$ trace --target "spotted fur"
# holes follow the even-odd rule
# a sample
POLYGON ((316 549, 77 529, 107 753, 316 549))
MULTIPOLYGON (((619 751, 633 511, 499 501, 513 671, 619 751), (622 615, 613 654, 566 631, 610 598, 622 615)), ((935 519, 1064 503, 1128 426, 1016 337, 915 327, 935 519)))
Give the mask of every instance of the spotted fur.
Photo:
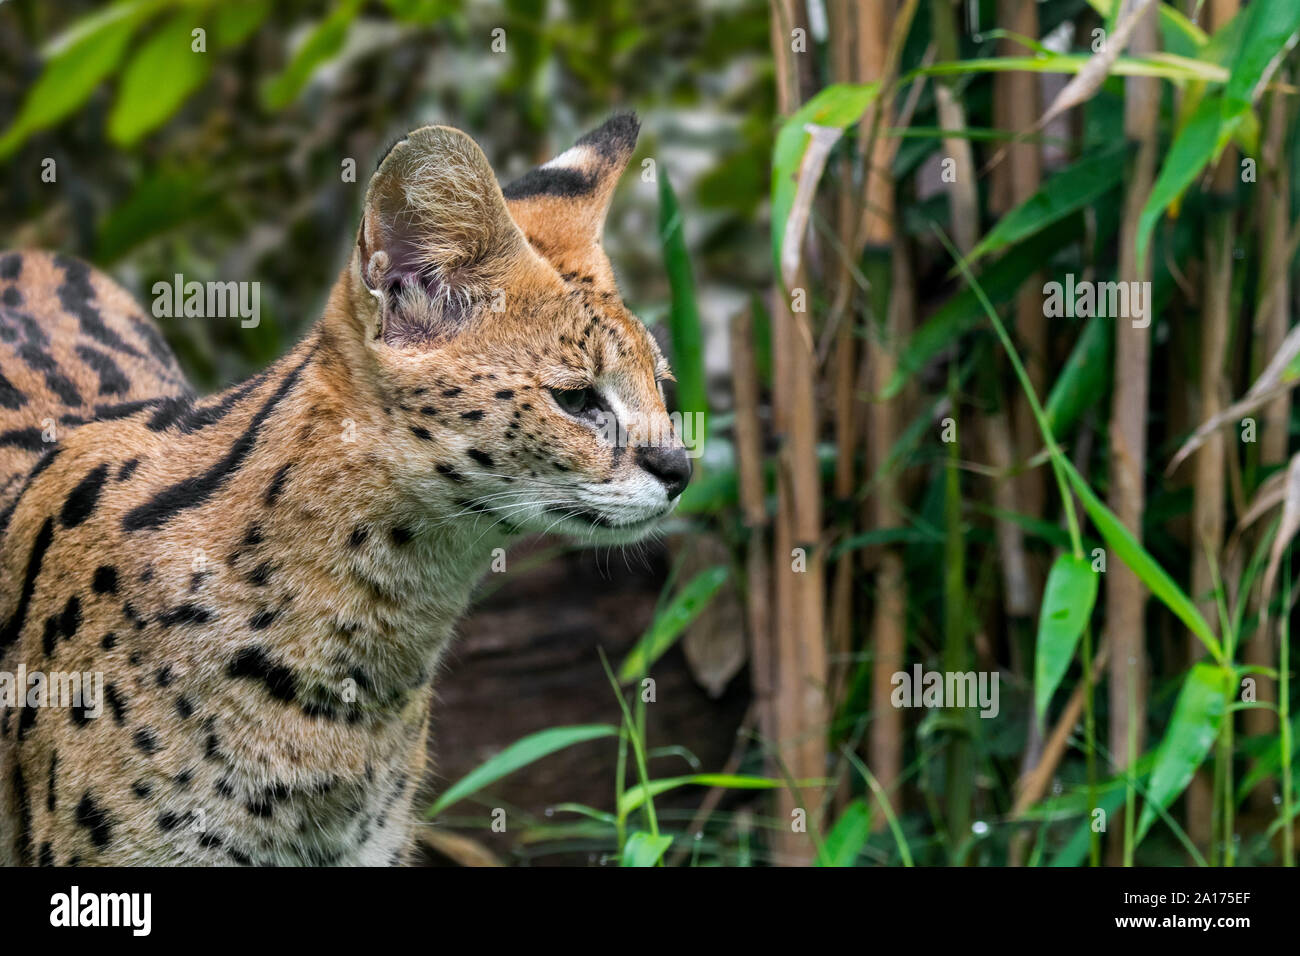
POLYGON ((0 672, 102 673, 102 708, 0 707, 0 864, 388 864, 402 861, 412 836, 414 795, 424 776, 432 682, 456 621, 494 553, 514 535, 552 530, 611 542, 639 538, 671 508, 690 468, 676 437, 649 447, 624 447, 595 426, 596 414, 618 416, 632 437, 668 426, 660 386, 668 367, 642 324, 624 308, 598 239, 611 192, 635 145, 636 121, 619 116, 502 193, 481 151, 462 133, 438 126, 414 131, 385 155, 368 188, 357 243, 320 319, 296 347, 268 370, 215 396, 195 398, 155 326, 112 281, 74 259, 31 251, 0 255, 0 672), (595 397, 576 411, 574 394, 595 397))

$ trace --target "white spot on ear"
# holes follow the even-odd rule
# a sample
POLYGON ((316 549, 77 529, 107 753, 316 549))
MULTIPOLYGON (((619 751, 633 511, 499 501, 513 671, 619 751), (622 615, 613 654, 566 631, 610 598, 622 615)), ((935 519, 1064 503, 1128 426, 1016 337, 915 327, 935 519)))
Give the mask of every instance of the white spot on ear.
POLYGON ((574 146, 543 164, 540 168, 544 169, 567 168, 575 169, 580 171, 589 168, 597 163, 597 156, 590 146, 574 146))

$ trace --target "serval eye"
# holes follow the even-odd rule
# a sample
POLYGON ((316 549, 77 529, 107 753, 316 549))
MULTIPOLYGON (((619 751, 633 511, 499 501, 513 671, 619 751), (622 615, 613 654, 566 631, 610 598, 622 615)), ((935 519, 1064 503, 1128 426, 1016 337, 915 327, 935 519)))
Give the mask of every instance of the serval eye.
POLYGON ((550 389, 550 393, 561 410, 570 415, 577 416, 584 414, 597 406, 598 402, 594 389, 588 387, 576 389, 550 389))

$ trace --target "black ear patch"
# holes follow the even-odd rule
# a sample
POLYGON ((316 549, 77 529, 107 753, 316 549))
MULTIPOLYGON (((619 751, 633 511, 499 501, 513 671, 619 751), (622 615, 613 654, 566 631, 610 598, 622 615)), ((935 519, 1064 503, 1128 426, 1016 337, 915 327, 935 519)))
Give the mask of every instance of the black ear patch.
POLYGON ((510 200, 524 199, 536 196, 547 195, 570 199, 575 199, 590 195, 595 190, 598 180, 594 172, 586 173, 574 168, 554 167, 550 168, 538 167, 531 170, 522 177, 503 188, 503 195, 510 200))
POLYGON ((635 148, 640 128, 639 121, 634 113, 628 112, 614 115, 599 127, 582 136, 571 150, 563 154, 550 164, 536 167, 503 189, 504 196, 511 201, 540 196, 551 196, 567 199, 580 199, 593 196, 603 185, 619 175, 635 148))

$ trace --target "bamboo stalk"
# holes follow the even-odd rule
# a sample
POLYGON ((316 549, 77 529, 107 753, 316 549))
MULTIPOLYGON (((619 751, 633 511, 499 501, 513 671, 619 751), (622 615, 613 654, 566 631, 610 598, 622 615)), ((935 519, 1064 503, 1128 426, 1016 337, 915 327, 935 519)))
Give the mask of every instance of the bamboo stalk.
MULTIPOLYGON (((1114 358, 1114 377, 1109 434, 1111 449, 1109 505, 1122 523, 1140 542, 1145 499, 1144 475, 1146 464, 1150 337, 1149 326, 1122 321, 1117 324, 1114 358)), ((1120 561, 1110 561, 1106 577, 1106 617, 1110 659, 1110 746, 1115 772, 1130 767, 1144 746, 1146 709, 1144 621, 1145 590, 1138 578, 1120 561)), ((1137 223, 1154 181, 1160 98, 1159 80, 1131 76, 1125 80, 1125 136, 1138 146, 1128 180, 1120 238, 1120 281, 1137 282, 1150 280, 1150 267, 1140 265, 1136 256, 1137 223)), ((1130 42, 1130 51, 1134 56, 1154 53, 1158 48, 1157 9, 1152 5, 1139 19, 1130 42)), ((1122 852, 1125 863, 1132 863, 1135 791, 1131 783, 1126 792, 1122 842, 1111 840, 1112 861, 1122 852)), ((1127 13, 1133 2, 1128 0, 1122 13, 1127 13)), ((1120 828, 1111 826, 1110 833, 1119 834, 1120 828)))
POLYGON ((751 650, 751 683, 754 700, 755 721, 762 738, 768 742, 778 739, 779 730, 774 709, 774 638, 770 616, 771 576, 768 560, 766 534, 769 528, 763 474, 762 430, 759 415, 759 388, 753 342, 752 311, 747 310, 733 317, 730 336, 734 414, 733 430, 742 518, 748 534, 745 546, 746 587, 745 592, 746 620, 751 650))
MULTIPOLYGON (((789 290, 778 288, 773 298, 772 335, 774 361, 773 423, 778 449, 777 474, 778 503, 774 534, 773 582, 775 639, 776 743, 786 768, 795 779, 821 778, 826 769, 826 650, 824 640, 823 549, 821 545, 821 490, 817 455, 816 360, 805 314, 795 314, 789 290)), ((778 78, 778 111, 787 116, 802 102, 798 58, 791 49, 788 25, 808 22, 801 0, 772 0, 772 43, 778 78)), ((795 865, 811 863, 814 847, 806 829, 817 825, 810 811, 821 802, 817 790, 804 788, 802 807, 795 807, 793 794, 783 789, 778 800, 779 825, 774 835, 774 856, 795 865), (792 825, 802 819, 806 828, 798 831, 792 825)), ((801 267, 793 287, 807 289, 807 274, 801 267)))
MULTIPOLYGON (((994 495, 1000 506, 1038 519, 1044 516, 1046 487, 1042 468, 1026 468, 1015 472, 1041 445, 1038 429, 1025 396, 1016 388, 985 418, 990 448, 1005 453, 991 463, 1006 476, 996 482, 994 495)), ((1023 678, 1032 673, 1034 614, 1042 584, 1030 561, 1021 526, 1001 518, 995 527, 1003 573, 1006 622, 1013 663, 1023 678)), ((1042 277, 1036 273, 1028 278, 1013 303, 1014 325, 1025 365, 1036 394, 1047 394, 1047 328, 1041 295, 1042 277)), ((1041 185, 1041 155, 1038 143, 1011 142, 999 153, 1004 159, 991 168, 990 209, 1001 215, 1028 199, 1041 185)), ((993 114, 995 127, 1020 133, 1032 133, 1040 115, 1040 80, 1031 72, 1007 72, 994 77, 993 114)), ((1027 37, 1038 37, 1038 17, 1036 0, 998 0, 998 21, 1005 29, 1027 37)), ((1022 776, 1038 763, 1042 745, 1041 728, 1031 720, 1019 766, 1022 776)), ((1016 832, 1008 855, 1012 866, 1023 862, 1028 833, 1016 832)), ((1024 53, 1021 44, 1009 37, 999 41, 999 54, 1009 56, 1024 53)))
MULTIPOLYGON (((873 323, 862 365, 861 394, 871 395, 891 379, 897 366, 894 351, 910 329, 914 308, 907 251, 896 237, 894 186, 891 165, 897 141, 878 134, 892 122, 891 94, 901 46, 917 7, 915 0, 908 0, 897 17, 891 3, 859 4, 857 23, 858 58, 867 77, 881 80, 884 93, 860 125, 860 146, 865 162, 864 207, 860 236, 867 249, 873 323)), ((902 712, 892 705, 892 675, 902 669, 905 657, 907 590, 902 557, 896 547, 883 547, 879 553, 870 631, 872 655, 872 720, 868 734, 868 761, 894 811, 899 808, 898 788, 902 770, 904 722, 902 712)), ((873 494, 865 504, 863 522, 873 529, 901 527, 899 477, 884 470, 888 452, 901 432, 902 401, 873 401, 867 412, 867 472, 877 477, 873 494)), ((887 825, 885 814, 873 810, 872 827, 877 830, 887 825)))
MULTIPOLYGON (((1213 173, 1210 193, 1213 204, 1206 231, 1203 284, 1197 421, 1216 416, 1223 409, 1225 359, 1232 325, 1231 298, 1233 272, 1234 214, 1231 206, 1239 176, 1235 149, 1226 149, 1213 173)), ((1196 453, 1193 481, 1192 556, 1191 592, 1213 630, 1219 618, 1215 599, 1216 565, 1220 565, 1224 535, 1227 456, 1225 433, 1219 429, 1196 453)), ((1192 779, 1186 795, 1186 829, 1189 837, 1214 864, 1219 857, 1214 821, 1218 806, 1209 772, 1205 768, 1192 779)), ((1209 0, 1210 26, 1217 30, 1237 14, 1238 0, 1209 0)), ((1204 651, 1198 638, 1187 635, 1187 662, 1198 660, 1204 651)))
MULTIPOLYGON (((832 319, 836 324, 832 374, 836 460, 833 490, 838 516, 848 523, 845 533, 853 533, 855 526, 852 499, 856 489, 857 471, 856 466, 857 446, 862 430, 856 393, 857 347, 854 324, 848 317, 852 314, 856 285, 851 257, 857 253, 856 236, 860 217, 850 161, 844 160, 841 185, 837 198, 837 234, 844 253, 839 259, 832 319)), ((842 700, 852 658, 855 555, 851 552, 843 554, 835 568, 831 592, 829 619, 831 698, 834 705, 842 700)), ((855 55, 856 7, 847 0, 833 0, 827 9, 831 27, 832 76, 838 82, 864 82, 860 61, 855 55)))
MULTIPOLYGON (((1255 356, 1252 382, 1280 347, 1289 325, 1290 283, 1288 245, 1290 195, 1290 165, 1285 150, 1291 119, 1286 97, 1277 91, 1269 95, 1264 143, 1259 172, 1257 213, 1260 225, 1260 287, 1258 291, 1259 308, 1254 321, 1255 356)), ((1287 460, 1291 400, 1287 393, 1266 405, 1261 413, 1259 459, 1260 466, 1282 466, 1287 460)), ((1263 628, 1243 648, 1245 662, 1259 668, 1276 666, 1273 642, 1263 628)), ((1263 707, 1243 712, 1243 729, 1248 736, 1277 733, 1276 713, 1263 707)), ((1276 787, 1272 780, 1265 780, 1251 792, 1251 805, 1258 811, 1271 811, 1276 787)), ((1257 700, 1277 702, 1277 682, 1256 672, 1257 700)), ((1287 78, 1279 72, 1279 81, 1287 78)))
MULTIPOLYGON (((947 184, 951 229, 956 246, 963 255, 968 255, 978 240, 980 223, 975 165, 971 141, 960 134, 966 130, 967 120, 955 77, 941 77, 935 83, 936 109, 941 128, 954 134, 943 138, 943 152, 953 165, 953 182, 947 184)), ((944 667, 953 673, 968 670, 968 610, 965 589, 965 545, 962 529, 959 428, 957 441, 950 445, 945 490, 944 667)), ((970 733, 960 732, 951 735, 945 754, 945 777, 947 829, 955 846, 963 845, 970 828, 974 795, 974 762, 970 733)), ((954 61, 960 58, 957 22, 958 9, 953 0, 937 0, 932 5, 932 33, 938 62, 954 61)), ((949 371, 949 395, 954 419, 960 419, 954 362, 949 371)), ((958 720, 970 716, 957 714, 958 720)))

